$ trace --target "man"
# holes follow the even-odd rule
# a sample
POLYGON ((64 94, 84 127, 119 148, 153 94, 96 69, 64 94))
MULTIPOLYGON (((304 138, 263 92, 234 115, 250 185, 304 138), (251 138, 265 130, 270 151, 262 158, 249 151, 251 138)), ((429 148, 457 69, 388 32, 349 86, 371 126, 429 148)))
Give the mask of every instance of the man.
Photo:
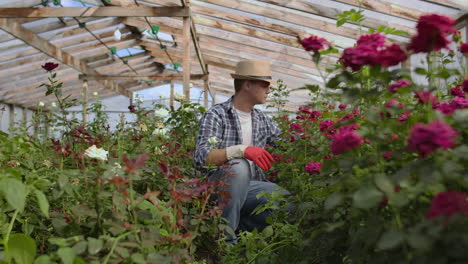
MULTIPOLYGON (((214 106, 208 110, 200 120, 195 155, 195 163, 197 168, 201 169, 208 165, 216 165, 218 169, 207 171, 211 180, 223 180, 226 184, 225 190, 230 194, 229 202, 223 210, 222 216, 226 219, 229 227, 234 231, 238 229, 251 231, 255 228, 261 230, 267 226, 266 219, 270 214, 269 210, 257 215, 250 214, 258 205, 264 204, 268 201, 266 197, 255 198, 262 191, 270 193, 277 189, 284 193, 288 192, 275 184, 265 180, 265 176, 262 170, 268 170, 274 160, 270 154, 264 148, 266 144, 272 144, 278 137, 281 131, 272 120, 260 111, 253 107, 258 104, 264 104, 270 91, 270 86, 272 82, 270 63, 266 61, 249 60, 251 61, 241 61, 237 65, 235 74, 230 74, 234 78, 235 94, 228 101, 214 106), (209 142, 216 142, 215 146, 209 142)), ((237 241, 236 235, 228 232, 225 239, 231 244, 237 241)))

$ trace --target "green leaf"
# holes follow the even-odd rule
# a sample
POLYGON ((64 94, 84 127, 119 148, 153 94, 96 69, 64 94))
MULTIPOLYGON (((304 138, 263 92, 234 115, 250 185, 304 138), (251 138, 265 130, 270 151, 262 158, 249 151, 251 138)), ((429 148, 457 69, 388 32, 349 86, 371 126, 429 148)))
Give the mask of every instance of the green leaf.
POLYGON ((338 19, 336 25, 338 27, 339 27, 346 23, 348 21, 345 19, 338 19))
POLYGON ((416 68, 415 71, 416 73, 421 75, 425 75, 427 74, 427 70, 423 68, 416 68))
POLYGON ((262 232, 263 237, 268 238, 266 237, 271 237, 273 235, 274 231, 272 226, 270 225, 266 227, 262 232))
POLYGON ((395 30, 391 33, 395 35, 405 36, 409 36, 409 33, 405 31, 399 30, 395 30))
POLYGON ((422 250, 427 250, 430 248, 431 244, 430 238, 424 235, 417 233, 410 233, 407 238, 408 242, 409 245, 415 249, 422 250))
POLYGON ((137 264, 145 264, 147 263, 144 257, 141 253, 135 253, 131 255, 131 258, 132 262, 136 263, 137 264))
POLYGON ((155 25, 152 25, 152 33, 155 35, 157 35, 159 31, 159 26, 155 25))
POLYGON ((319 86, 317 85, 312 85, 306 84, 303 88, 308 90, 313 93, 318 91, 319 90, 319 86))
POLYGON ((321 55, 332 54, 334 54, 339 53, 338 49, 331 47, 328 48, 328 49, 321 51, 320 52, 321 55))
POLYGON ((49 256, 47 255, 43 255, 39 257, 34 261, 34 264, 51 264, 52 262, 49 256))
POLYGON ((8 243, 8 254, 14 259, 17 264, 30 264, 34 261, 36 254, 36 244, 34 240, 30 237, 24 234, 14 234, 9 237, 8 243))
POLYGON ((49 217, 49 204, 47 199, 43 192, 39 190, 35 189, 34 192, 35 193, 38 204, 41 211, 48 219, 49 217))
POLYGON ((163 236, 169 236, 169 234, 167 230, 163 229, 159 229, 160 234, 163 236))
POLYGON ((103 241, 99 239, 94 239, 96 238, 89 237, 88 240, 88 250, 89 254, 93 255, 96 254, 102 249, 103 245, 103 241))
POLYGON ((326 210, 330 210, 334 208, 341 203, 343 199, 343 195, 339 193, 333 193, 327 198, 324 205, 325 209, 326 210))
POLYGON ((370 187, 363 187, 353 194, 353 203, 354 207, 363 209, 367 209, 371 208, 379 203, 383 198, 383 193, 379 191, 374 188, 370 187))
POLYGON ((116 47, 110 47, 111 54, 114 55, 118 52, 117 51, 116 47))
POLYGON ((65 238, 49 238, 48 241, 50 243, 56 245, 60 247, 65 247, 67 246, 67 242, 65 238))
POLYGON ((377 248, 381 250, 388 250, 396 247, 402 243, 404 239, 404 233, 400 231, 394 230, 389 230, 383 234, 377 244, 377 248))
POLYGON ((21 213, 24 209, 27 193, 27 191, 25 185, 20 181, 16 179, 12 178, 7 178, 0 181, 0 188, 9 204, 15 209, 20 211, 21 213))
POLYGON ((375 183, 378 188, 387 194, 392 194, 394 191, 394 186, 386 176, 385 174, 377 174, 375 178, 375 183))
POLYGON ((180 64, 179 62, 175 62, 173 65, 173 69, 176 70, 179 68, 180 64))
POLYGON ((73 264, 74 260, 76 256, 75 251, 71 248, 68 247, 64 248, 60 248, 57 252, 57 254, 61 259, 63 263, 64 264, 73 264))
POLYGON ((79 255, 85 252, 87 247, 88 242, 86 241, 81 241, 77 243, 71 248, 75 251, 75 252, 78 256, 79 255))

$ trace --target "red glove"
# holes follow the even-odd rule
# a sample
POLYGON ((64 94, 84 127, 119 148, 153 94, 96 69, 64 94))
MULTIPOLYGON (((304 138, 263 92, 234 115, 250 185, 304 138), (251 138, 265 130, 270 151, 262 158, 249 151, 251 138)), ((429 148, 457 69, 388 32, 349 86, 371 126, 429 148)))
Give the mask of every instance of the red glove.
POLYGON ((271 168, 271 164, 274 160, 270 153, 265 150, 264 149, 259 147, 250 146, 245 149, 244 156, 247 159, 251 160, 257 164, 260 168, 264 170, 269 170, 267 169, 271 168))

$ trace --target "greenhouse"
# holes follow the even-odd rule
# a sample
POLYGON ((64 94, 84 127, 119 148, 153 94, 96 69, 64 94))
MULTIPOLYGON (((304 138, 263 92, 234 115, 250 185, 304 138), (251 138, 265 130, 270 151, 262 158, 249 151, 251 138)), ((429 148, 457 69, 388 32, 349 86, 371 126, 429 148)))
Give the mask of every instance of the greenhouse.
POLYGON ((468 262, 468 0, 47 0, 0 0, 0 193, 0 263, 16 264, 79 263, 235 263, 374 264, 383 263, 459 264, 468 262))

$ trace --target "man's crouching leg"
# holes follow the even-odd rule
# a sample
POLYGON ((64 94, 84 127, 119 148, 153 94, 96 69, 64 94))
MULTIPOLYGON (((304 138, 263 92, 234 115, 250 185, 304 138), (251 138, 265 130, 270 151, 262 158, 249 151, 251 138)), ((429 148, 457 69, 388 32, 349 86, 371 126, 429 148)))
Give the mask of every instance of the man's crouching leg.
MULTIPOLYGON (((221 166, 220 168, 216 173, 212 175, 210 179, 214 181, 219 180, 224 180, 225 186, 221 189, 229 193, 230 197, 221 197, 221 203, 225 198, 229 201, 223 210, 222 217, 224 217, 227 221, 228 226, 234 231, 237 229, 240 221, 241 214, 241 210, 243 207, 247 197, 251 175, 249 163, 244 159, 234 159, 221 166)), ((227 243, 236 243, 237 239, 235 233, 225 232, 227 243)))
MULTIPOLYGON (((246 199, 244 206, 241 211, 241 218, 239 226, 240 229, 248 231, 252 231, 254 229, 261 231, 267 226, 268 226, 267 219, 272 214, 271 210, 266 210, 258 214, 252 213, 258 206, 266 204, 270 199, 266 196, 261 196, 257 198, 257 195, 262 192, 270 194, 276 191, 284 195, 289 195, 288 191, 276 184, 271 182, 255 181, 250 181, 248 193, 246 199)), ((286 211, 290 211, 291 208, 286 208, 286 211)))

